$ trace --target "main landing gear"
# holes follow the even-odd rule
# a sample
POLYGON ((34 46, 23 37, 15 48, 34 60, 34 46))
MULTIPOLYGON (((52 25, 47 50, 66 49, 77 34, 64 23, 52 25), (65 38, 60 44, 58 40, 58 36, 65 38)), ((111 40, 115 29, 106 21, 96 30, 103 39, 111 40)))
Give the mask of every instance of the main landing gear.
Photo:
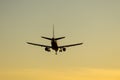
POLYGON ((65 53, 66 49, 67 48, 60 48, 59 52, 60 52, 64 51, 65 53))

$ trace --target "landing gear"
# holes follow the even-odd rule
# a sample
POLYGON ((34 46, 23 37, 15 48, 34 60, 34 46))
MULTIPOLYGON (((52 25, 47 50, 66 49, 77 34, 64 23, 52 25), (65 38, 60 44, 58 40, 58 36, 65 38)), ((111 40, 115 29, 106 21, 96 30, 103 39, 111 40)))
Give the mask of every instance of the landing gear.
POLYGON ((55 51, 55 55, 57 55, 57 51, 55 51))
POLYGON ((60 49, 59 52, 62 52, 62 49, 60 49))
POLYGON ((59 48, 59 51, 58 49, 56 50, 55 51, 56 56, 58 51, 61 52, 65 52, 66 50, 66 48, 62 47, 64 48, 59 48))
POLYGON ((57 55, 57 51, 55 54, 57 55))
POLYGON ((66 49, 67 48, 60 48, 59 52, 60 52, 64 51, 65 53, 66 49))

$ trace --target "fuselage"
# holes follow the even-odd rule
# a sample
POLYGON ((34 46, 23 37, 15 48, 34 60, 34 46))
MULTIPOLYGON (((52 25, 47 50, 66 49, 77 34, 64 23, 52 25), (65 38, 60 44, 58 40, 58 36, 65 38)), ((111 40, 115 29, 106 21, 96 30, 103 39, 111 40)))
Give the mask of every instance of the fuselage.
POLYGON ((52 37, 51 43, 52 49, 56 51, 57 53, 58 49, 58 46, 57 41, 53 38, 52 37))

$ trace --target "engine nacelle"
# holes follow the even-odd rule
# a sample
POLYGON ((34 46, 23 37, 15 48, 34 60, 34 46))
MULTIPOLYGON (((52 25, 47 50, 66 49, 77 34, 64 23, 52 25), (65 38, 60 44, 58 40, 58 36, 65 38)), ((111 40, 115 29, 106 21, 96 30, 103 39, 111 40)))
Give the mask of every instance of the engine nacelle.
POLYGON ((50 48, 46 47, 45 50, 46 51, 50 52, 50 48))
POLYGON ((63 51, 66 51, 66 48, 63 48, 63 51))

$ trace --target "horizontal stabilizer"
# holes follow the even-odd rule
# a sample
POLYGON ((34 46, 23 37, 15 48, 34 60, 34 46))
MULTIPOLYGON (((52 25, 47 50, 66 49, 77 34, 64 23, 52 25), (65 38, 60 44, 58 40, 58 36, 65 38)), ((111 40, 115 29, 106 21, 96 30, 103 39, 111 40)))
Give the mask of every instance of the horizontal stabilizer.
POLYGON ((50 38, 41 36, 43 37, 40 37, 48 40, 53 40, 50 38))
POLYGON ((66 37, 58 37, 60 38, 55 38, 55 40, 59 40, 64 38, 66 37))

